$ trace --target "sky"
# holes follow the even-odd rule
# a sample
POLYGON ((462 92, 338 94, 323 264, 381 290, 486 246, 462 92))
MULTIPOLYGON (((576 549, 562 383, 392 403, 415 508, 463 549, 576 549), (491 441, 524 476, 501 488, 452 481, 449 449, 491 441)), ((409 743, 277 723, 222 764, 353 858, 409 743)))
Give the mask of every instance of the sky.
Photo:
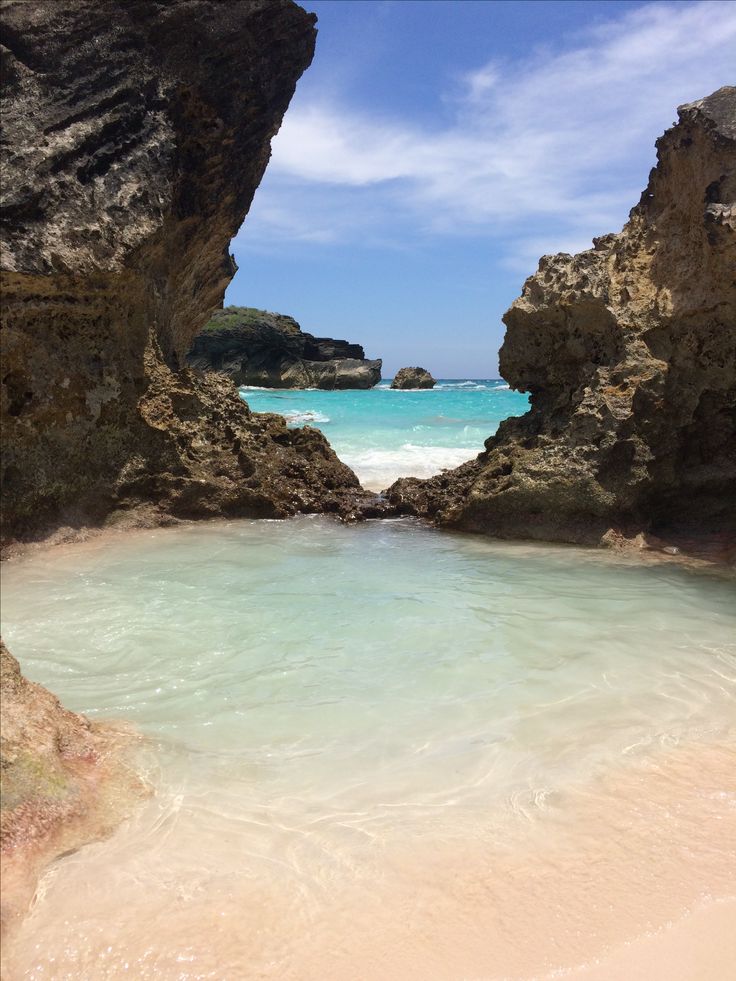
POLYGON ((588 249, 594 236, 621 229, 656 163, 654 140, 676 120, 676 107, 736 81, 736 0, 653 3, 599 0, 504 2, 500 0, 316 0, 301 5, 319 16, 315 59, 300 82, 272 148, 272 158, 250 212, 231 247, 239 268, 224 301, 294 315, 305 331, 362 343, 368 357, 383 357, 383 377, 391 377, 400 366, 418 364, 444 378, 497 378, 497 353, 505 332, 501 318, 543 254, 588 249))

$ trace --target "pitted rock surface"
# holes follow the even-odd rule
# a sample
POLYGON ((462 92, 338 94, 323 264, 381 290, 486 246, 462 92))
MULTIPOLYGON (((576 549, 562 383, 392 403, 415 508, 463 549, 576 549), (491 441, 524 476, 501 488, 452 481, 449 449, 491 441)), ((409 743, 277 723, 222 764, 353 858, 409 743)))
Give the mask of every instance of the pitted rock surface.
POLYGON ((292 433, 273 420, 256 417, 214 375, 194 380, 182 367, 193 337, 209 319, 235 269, 227 247, 246 214, 269 157, 270 145, 301 74, 311 61, 315 40, 314 18, 289 0, 176 0, 167 4, 146 0, 41 0, 31 3, 10 1, 2 6, 3 71, 2 202, 2 395, 4 539, 40 534, 56 526, 98 523, 115 511, 153 503, 162 516, 212 514, 286 514, 303 508, 351 511, 357 480, 336 458, 319 432, 292 433))
POLYGON ((404 367, 399 369, 391 383, 391 388, 396 389, 432 389, 436 383, 436 380, 427 369, 420 367, 404 367))
POLYGON ((134 740, 133 733, 96 723, 64 708, 48 690, 23 678, 18 663, 0 639, 0 696, 3 702, 0 717, 0 862, 3 886, 0 926, 4 934, 26 912, 35 890, 38 873, 49 858, 109 832, 130 809, 131 804, 148 791, 125 759, 125 750, 134 740))
POLYGON ((500 354, 501 373, 513 388, 532 395, 528 414, 504 422, 477 459, 431 480, 401 479, 388 490, 389 500, 407 513, 432 516, 439 524, 503 536, 582 542, 598 542, 609 528, 736 531, 736 87, 727 87, 702 100, 679 108, 679 121, 657 141, 658 164, 622 232, 595 239, 593 248, 577 255, 545 256, 503 319, 508 329, 500 354))

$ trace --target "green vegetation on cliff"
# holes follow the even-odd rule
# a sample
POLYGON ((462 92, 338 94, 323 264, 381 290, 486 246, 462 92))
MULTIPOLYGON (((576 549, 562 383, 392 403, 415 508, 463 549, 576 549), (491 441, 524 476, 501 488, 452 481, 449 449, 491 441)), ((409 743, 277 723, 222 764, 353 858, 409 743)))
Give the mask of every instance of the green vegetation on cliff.
POLYGON ((257 329, 264 326, 286 331, 292 333, 300 333, 300 326, 293 317, 251 307, 229 306, 216 311, 204 327, 202 331, 216 332, 224 329, 243 328, 257 329))

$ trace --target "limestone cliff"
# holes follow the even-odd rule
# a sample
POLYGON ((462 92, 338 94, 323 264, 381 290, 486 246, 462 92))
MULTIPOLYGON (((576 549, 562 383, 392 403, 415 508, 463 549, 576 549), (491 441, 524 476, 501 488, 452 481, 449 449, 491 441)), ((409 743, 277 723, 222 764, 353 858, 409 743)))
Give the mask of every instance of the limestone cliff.
POLYGON ((632 529, 735 530, 736 520, 736 87, 723 88, 703 100, 679 108, 679 121, 657 142, 658 160, 647 187, 622 231, 595 240, 593 249, 574 255, 545 256, 504 318, 507 329, 500 360, 502 374, 512 387, 531 394, 531 409, 525 416, 504 422, 478 459, 429 481, 399 480, 389 491, 390 500, 407 512, 433 516, 440 524, 505 536, 588 542, 599 540, 611 526, 632 529))
POLYGON ((187 363, 197 370, 214 370, 227 375, 238 385, 252 385, 277 388, 369 389, 381 380, 381 359, 366 360, 362 346, 342 340, 317 337, 304 331, 292 317, 246 307, 231 306, 216 312, 206 326, 194 339, 187 363))
POLYGON ((316 431, 292 433, 272 418, 255 417, 213 376, 197 378, 181 368, 192 339, 218 305, 235 268, 227 247, 246 214, 269 157, 270 145, 299 78, 313 56, 315 19, 290 0, 171 0, 42 0, 32 3, 10 1, 2 5, 3 118, 2 155, 2 467, 5 539, 25 536, 59 524, 99 523, 112 512, 152 502, 161 515, 238 514, 288 514, 301 508, 342 510, 358 482, 316 431))

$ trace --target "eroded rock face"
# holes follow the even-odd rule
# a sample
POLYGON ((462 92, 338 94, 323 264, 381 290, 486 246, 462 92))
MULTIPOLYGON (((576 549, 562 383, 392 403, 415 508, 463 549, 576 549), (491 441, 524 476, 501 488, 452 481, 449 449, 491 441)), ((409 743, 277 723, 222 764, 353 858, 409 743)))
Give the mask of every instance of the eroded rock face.
POLYGON ((434 387, 436 381, 427 369, 420 367, 406 367, 399 369, 391 383, 391 389, 430 389, 434 387))
POLYGON ((228 307, 215 313, 207 325, 195 338, 186 363, 200 371, 214 370, 227 375, 238 385, 252 385, 275 388, 370 389, 381 380, 381 359, 365 359, 363 347, 343 340, 316 337, 301 330, 300 325, 292 317, 244 307, 228 307))
POLYGON ((546 256, 504 318, 508 330, 501 351, 501 373, 514 388, 531 394, 531 409, 525 416, 504 422, 478 459, 428 481, 400 480, 389 491, 390 500, 410 513, 430 514, 441 524, 505 536, 587 542, 598 541, 610 527, 736 531, 736 88, 727 86, 701 101, 679 108, 679 122, 657 142, 658 163, 641 198, 621 233, 596 239, 592 249, 577 255, 546 256))
POLYGON ((340 489, 350 493, 357 483, 318 433, 294 434, 272 420, 254 416, 213 376, 197 379, 180 369, 193 337, 218 305, 235 268, 227 246, 245 216, 268 160, 271 143, 300 75, 312 59, 315 19, 289 0, 176 0, 167 4, 146 0, 41 0, 3 4, 2 283, 2 394, 4 538, 35 534, 56 525, 100 522, 113 511, 152 501, 163 515, 289 513, 302 507, 331 509, 340 489))
POLYGON ((18 663, 0 640, 0 695, 3 704, 0 719, 0 775, 1 797, 0 822, 0 861, 2 865, 3 896, 0 923, 5 931, 25 912, 34 892, 38 872, 50 858, 110 831, 146 788, 125 760, 125 752, 134 740, 131 732, 91 723, 86 718, 63 708, 58 700, 42 686, 28 682, 21 673, 18 663))
POLYGON ((157 501, 167 513, 186 518, 246 515, 257 517, 283 517, 300 512, 347 513, 363 496, 357 477, 340 461, 320 432, 310 426, 290 431, 281 415, 251 413, 228 378, 212 373, 203 375, 188 368, 173 373, 151 349, 146 356, 149 385, 137 408, 146 426, 150 445, 131 455, 116 481, 116 498, 125 511, 145 501, 157 501), (158 459, 158 467, 151 468, 151 458, 158 459))

